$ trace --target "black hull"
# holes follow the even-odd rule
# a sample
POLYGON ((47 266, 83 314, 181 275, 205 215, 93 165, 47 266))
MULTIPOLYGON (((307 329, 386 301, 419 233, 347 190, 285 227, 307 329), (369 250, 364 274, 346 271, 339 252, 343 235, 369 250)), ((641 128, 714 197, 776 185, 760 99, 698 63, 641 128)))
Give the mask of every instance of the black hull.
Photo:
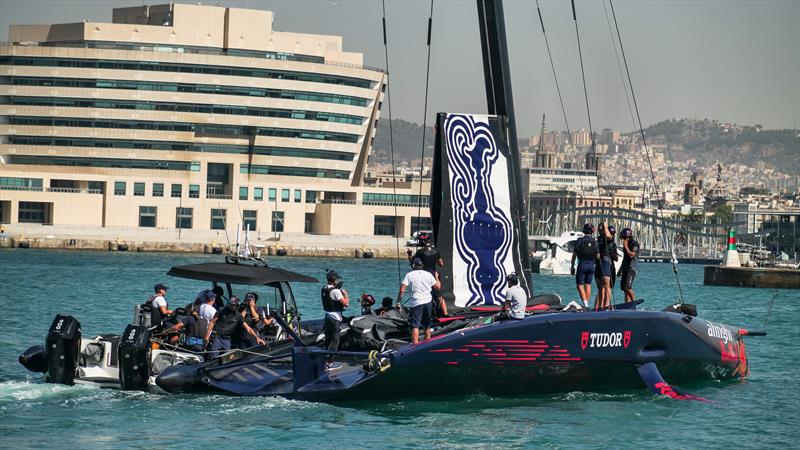
MULTIPOLYGON (((193 378, 192 390, 197 391, 199 379, 210 390, 240 395, 275 395, 313 401, 335 402, 373 399, 481 393, 500 396, 535 394, 571 391, 602 391, 620 389, 640 389, 645 387, 636 369, 647 362, 655 363, 664 377, 672 383, 685 385, 706 380, 719 380, 743 377, 748 374, 748 362, 740 330, 682 314, 634 310, 626 311, 540 314, 518 321, 507 321, 458 330, 419 344, 406 346, 387 354, 392 366, 382 372, 364 369, 365 358, 344 363, 343 369, 330 372, 318 370, 301 382, 292 377, 292 365, 285 360, 270 366, 277 375, 272 380, 254 365, 264 362, 241 360, 228 365, 217 364, 207 372, 201 367, 193 378)), ((308 351, 295 349, 295 355, 305 355, 308 351)))

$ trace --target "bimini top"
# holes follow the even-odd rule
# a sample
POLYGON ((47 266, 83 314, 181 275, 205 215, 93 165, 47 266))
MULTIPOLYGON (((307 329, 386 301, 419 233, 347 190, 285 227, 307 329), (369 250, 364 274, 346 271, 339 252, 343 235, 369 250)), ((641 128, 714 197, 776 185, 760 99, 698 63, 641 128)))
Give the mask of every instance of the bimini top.
POLYGON ((230 263, 204 263, 172 267, 166 275, 199 280, 248 285, 262 285, 275 282, 319 282, 314 278, 299 274, 288 270, 272 267, 230 263))

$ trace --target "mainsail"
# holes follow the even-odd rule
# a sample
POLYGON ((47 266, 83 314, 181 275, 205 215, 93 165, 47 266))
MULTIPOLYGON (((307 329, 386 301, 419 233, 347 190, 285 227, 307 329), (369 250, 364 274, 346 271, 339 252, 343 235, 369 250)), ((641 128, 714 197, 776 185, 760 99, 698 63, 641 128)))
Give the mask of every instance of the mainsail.
POLYGON ((455 311, 472 306, 501 304, 506 287, 505 276, 513 271, 520 276, 520 284, 530 296, 529 285, 523 266, 528 257, 520 253, 520 214, 513 177, 515 173, 509 152, 507 127, 505 118, 501 116, 439 113, 437 117, 437 133, 431 191, 431 214, 436 244, 446 262, 441 271, 442 293, 448 304, 448 308, 455 311))

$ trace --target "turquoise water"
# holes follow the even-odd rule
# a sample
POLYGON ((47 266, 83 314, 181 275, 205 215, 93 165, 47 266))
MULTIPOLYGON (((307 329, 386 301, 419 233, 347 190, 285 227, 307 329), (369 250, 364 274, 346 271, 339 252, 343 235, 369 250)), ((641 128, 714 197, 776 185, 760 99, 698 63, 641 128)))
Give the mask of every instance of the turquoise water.
MULTIPOLYGON (((714 401, 710 403, 672 400, 650 396, 645 389, 603 393, 581 392, 521 398, 494 398, 482 395, 340 405, 319 404, 273 398, 243 398, 201 395, 166 396, 44 384, 41 376, 32 374, 17 363, 17 355, 29 346, 41 343, 55 313, 73 314, 81 321, 84 334, 121 332, 131 319, 132 306, 148 297, 155 282, 164 281, 170 286, 170 305, 185 305, 204 284, 164 276, 172 265, 220 260, 213 256, 0 249, 0 267, 4 316, 0 318, 0 448, 222 448, 319 448, 491 447, 618 448, 732 448, 796 447, 800 437, 800 396, 797 384, 800 374, 800 291, 779 290, 765 337, 747 340, 752 375, 741 382, 709 382, 683 388, 714 401)), ((686 302, 695 303, 702 317, 736 326, 759 330, 763 322, 773 290, 702 286, 702 266, 684 265, 679 269, 686 302)), ((319 278, 329 267, 339 270, 351 295, 369 292, 377 298, 397 295, 398 268, 394 261, 290 258, 273 259, 275 265, 319 278)), ((677 298, 675 279, 668 264, 644 264, 635 285, 638 298, 646 298, 645 307, 660 310, 677 298)), ((321 317, 317 284, 297 284, 292 287, 305 318, 321 317)), ((568 277, 535 276, 536 292, 558 292, 566 300, 576 299, 574 284, 568 277)), ((447 380, 434 380, 446 390, 447 380)))

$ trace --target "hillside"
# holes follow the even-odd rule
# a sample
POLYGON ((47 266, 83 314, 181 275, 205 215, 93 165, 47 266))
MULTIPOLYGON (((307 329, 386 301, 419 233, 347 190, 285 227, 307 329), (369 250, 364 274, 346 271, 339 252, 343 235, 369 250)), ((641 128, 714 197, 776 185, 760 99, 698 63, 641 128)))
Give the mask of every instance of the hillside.
POLYGON ((661 144, 666 146, 666 159, 673 160, 697 159, 700 165, 709 165, 718 160, 754 166, 761 161, 766 166, 788 174, 800 173, 800 134, 795 130, 762 130, 760 125, 750 126, 731 125, 709 120, 672 119, 657 123, 646 128, 645 132, 649 144, 661 144))

